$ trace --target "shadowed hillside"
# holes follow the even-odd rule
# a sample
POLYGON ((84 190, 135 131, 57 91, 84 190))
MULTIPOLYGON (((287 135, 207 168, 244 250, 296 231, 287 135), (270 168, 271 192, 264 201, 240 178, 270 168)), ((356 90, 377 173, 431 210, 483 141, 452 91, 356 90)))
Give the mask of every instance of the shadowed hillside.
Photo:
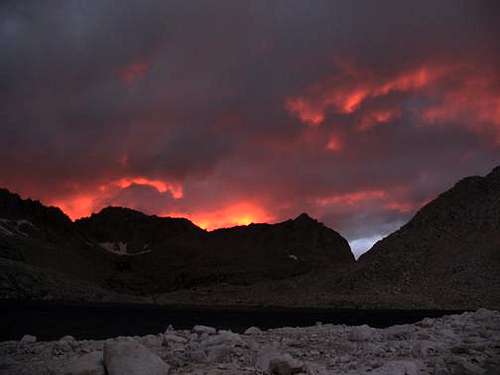
MULTIPOLYGON (((277 280, 308 273, 327 267, 345 268, 354 265, 354 260, 347 241, 336 232, 304 214, 295 219, 276 224, 254 224, 208 232, 198 227, 186 219, 151 216, 127 208, 109 207, 90 217, 73 222, 57 208, 47 207, 36 201, 24 200, 6 190, 0 190, 0 256, 14 263, 6 262, 2 267, 8 270, 11 264, 11 272, 6 272, 2 281, 3 295, 10 298, 15 297, 17 289, 20 297, 34 295, 25 290, 30 288, 32 277, 23 273, 55 272, 59 275, 66 275, 69 280, 85 281, 97 286, 122 293, 150 296, 178 289, 221 284, 248 285, 265 280, 277 280), (30 272, 23 264, 32 267, 30 272)), ((43 298, 43 293, 38 286, 32 285, 38 298, 43 298)), ((55 294, 48 292, 51 288, 47 286, 46 296, 55 294)), ((41 284, 47 278, 39 277, 41 284)))

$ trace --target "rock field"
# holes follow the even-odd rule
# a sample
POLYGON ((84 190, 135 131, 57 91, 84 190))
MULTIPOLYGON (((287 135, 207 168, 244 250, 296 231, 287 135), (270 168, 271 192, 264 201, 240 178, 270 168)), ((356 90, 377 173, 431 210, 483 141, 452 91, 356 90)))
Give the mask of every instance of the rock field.
POLYGON ((61 374, 92 375, 241 374, 383 374, 408 375, 433 374, 437 375, 458 374, 476 374, 495 375, 500 374, 500 312, 480 309, 475 312, 447 316, 437 319, 425 319, 414 324, 398 325, 383 329, 377 329, 366 326, 348 326, 317 323, 314 327, 295 328, 287 327, 263 331, 256 327, 251 327, 241 334, 204 326, 196 326, 191 330, 176 330, 169 326, 163 333, 138 337, 121 337, 105 340, 76 340, 70 336, 63 337, 59 341, 41 342, 34 336, 26 335, 19 341, 0 342, 0 374, 17 374, 57 375, 61 374))

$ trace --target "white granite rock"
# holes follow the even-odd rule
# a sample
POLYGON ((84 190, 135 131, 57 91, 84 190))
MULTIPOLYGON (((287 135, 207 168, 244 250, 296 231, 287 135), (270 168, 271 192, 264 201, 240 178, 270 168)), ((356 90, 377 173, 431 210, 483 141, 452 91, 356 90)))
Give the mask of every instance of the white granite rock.
POLYGON ((258 335, 262 334, 262 330, 257 327, 252 326, 254 327, 250 327, 243 333, 246 335, 258 335))
POLYGON ((128 341, 122 341, 120 342, 107 342, 104 347, 104 362, 108 375, 167 375, 169 371, 169 366, 159 357, 138 342, 128 341))
POLYGON ((358 326, 352 327, 350 333, 349 338, 351 341, 355 341, 359 342, 362 341, 366 341, 372 339, 374 335, 374 329, 366 325, 360 325, 362 326, 358 326))
POLYGON ((193 332, 198 334, 200 335, 205 333, 209 335, 213 335, 217 333, 217 331, 215 328, 202 325, 195 325, 193 328, 193 332))
POLYGON ((21 345, 27 345, 32 344, 38 341, 36 336, 28 335, 24 335, 21 339, 19 343, 21 345))
POLYGON ((267 347, 258 353, 255 365, 256 369, 260 370, 266 373, 281 375, 287 375, 299 373, 304 369, 304 365, 302 362, 295 359, 289 354, 287 353, 282 354, 274 350, 274 348, 267 347))
POLYGON ((102 352, 96 352, 98 351, 86 354, 71 361, 64 367, 63 372, 66 375, 105 375, 105 370, 103 360, 103 356, 102 352))
POLYGON ((147 346, 157 346, 161 344, 162 344, 162 336, 156 335, 147 335, 141 338, 141 343, 147 346))
POLYGON ((221 345, 227 345, 234 346, 238 345, 243 346, 245 344, 240 335, 238 334, 227 331, 220 331, 220 333, 216 335, 207 337, 206 339, 201 342, 201 346, 205 348, 212 346, 221 345))
POLYGON ((419 375, 419 368, 421 367, 418 363, 414 361, 404 360, 399 360, 397 361, 390 361, 386 363, 382 366, 374 370, 366 373, 372 375, 419 375))
POLYGON ((165 334, 163 337, 163 342, 161 343, 165 346, 169 346, 168 345, 173 343, 178 344, 183 344, 187 343, 188 340, 186 338, 173 334, 165 334))
MULTIPOLYGON (((175 375, 200 374, 226 374, 243 375, 268 373, 285 374, 301 373, 311 375, 352 375, 367 374, 443 375, 460 374, 496 375, 500 366, 500 312, 481 310, 477 312, 446 316, 436 319, 426 319, 418 323, 390 327, 386 329, 376 329, 365 326, 354 327, 326 324, 319 326, 297 328, 289 327, 267 330, 255 335, 241 335, 228 331, 201 328, 198 332, 169 330, 163 334, 140 337, 120 337, 104 340, 74 340, 67 338, 51 342, 39 342, 27 338, 22 346, 19 341, 0 342, 0 373, 8 375, 28 375, 43 374, 66 375, 65 370, 72 364, 89 365, 88 371, 99 371, 100 367, 90 365, 96 361, 82 359, 84 354, 102 351, 105 345, 105 364, 108 368, 108 375, 147 374, 164 374, 170 366, 175 375), (110 357, 111 347, 126 347, 110 357), (58 348, 58 355, 53 356, 52 348, 58 348), (157 339, 161 339, 164 345, 157 345, 157 339)), ((75 367, 74 373, 84 373, 88 369, 75 367)))

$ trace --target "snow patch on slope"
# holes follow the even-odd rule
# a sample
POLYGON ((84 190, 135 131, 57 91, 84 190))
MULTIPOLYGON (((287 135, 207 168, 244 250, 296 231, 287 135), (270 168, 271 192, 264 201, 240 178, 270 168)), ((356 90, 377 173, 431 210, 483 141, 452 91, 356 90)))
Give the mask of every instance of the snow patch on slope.
POLYGON ((145 250, 138 252, 133 252, 129 253, 128 250, 128 244, 124 242, 103 242, 98 244, 106 250, 115 254, 119 255, 128 256, 132 256, 139 255, 151 252, 149 248, 149 244, 144 245, 143 249, 145 250))
POLYGON ((127 243, 121 242, 104 242, 99 245, 108 251, 116 254, 123 255, 127 255, 127 247, 128 247, 127 243))
POLYGON ((0 218, 0 232, 8 236, 21 236, 28 237, 28 234, 22 230, 22 226, 29 226, 33 228, 37 228, 34 224, 27 220, 12 220, 4 218, 0 218))
POLYGON ((0 219, 0 232, 8 236, 14 236, 14 233, 12 232, 4 226, 3 227, 1 220, 3 219, 0 219))

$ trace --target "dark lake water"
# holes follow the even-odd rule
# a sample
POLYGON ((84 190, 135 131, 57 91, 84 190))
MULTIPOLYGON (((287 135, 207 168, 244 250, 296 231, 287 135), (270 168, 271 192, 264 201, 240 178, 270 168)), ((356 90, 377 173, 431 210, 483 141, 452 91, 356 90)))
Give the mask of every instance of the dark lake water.
POLYGON ((438 317, 463 311, 437 310, 370 310, 348 309, 279 309, 259 308, 253 309, 195 308, 147 305, 118 305, 114 304, 98 305, 77 305, 46 303, 24 303, 0 302, 0 341, 20 339, 25 333, 37 336, 39 340, 54 340, 66 335, 71 335, 78 339, 101 339, 118 336, 130 336, 162 333, 170 324, 177 329, 188 329, 197 324, 201 324, 241 332, 252 325, 265 329, 287 326, 311 326, 317 322, 338 324, 355 325, 367 324, 371 326, 380 328, 402 323, 413 323, 427 317, 438 317))

